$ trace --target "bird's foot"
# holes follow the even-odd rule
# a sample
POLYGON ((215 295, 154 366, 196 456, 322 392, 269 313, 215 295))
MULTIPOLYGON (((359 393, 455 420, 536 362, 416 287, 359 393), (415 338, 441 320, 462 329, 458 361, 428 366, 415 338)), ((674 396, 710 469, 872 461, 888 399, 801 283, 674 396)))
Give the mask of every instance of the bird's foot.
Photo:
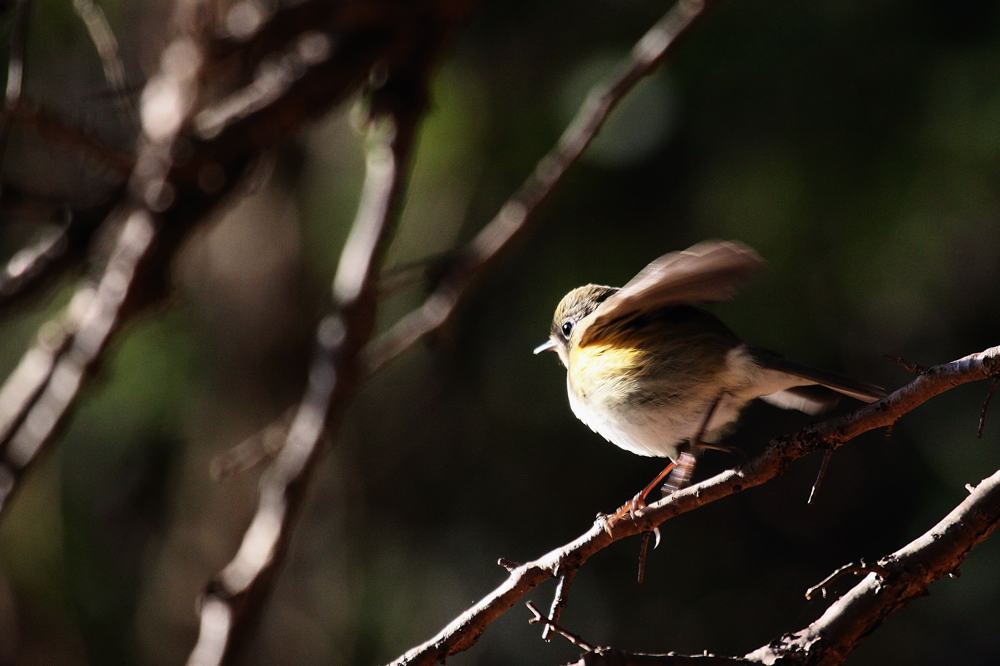
POLYGON ((641 511, 647 507, 646 496, 648 493, 641 491, 631 499, 620 507, 607 519, 606 528, 609 530, 626 518, 633 521, 641 514, 641 511))

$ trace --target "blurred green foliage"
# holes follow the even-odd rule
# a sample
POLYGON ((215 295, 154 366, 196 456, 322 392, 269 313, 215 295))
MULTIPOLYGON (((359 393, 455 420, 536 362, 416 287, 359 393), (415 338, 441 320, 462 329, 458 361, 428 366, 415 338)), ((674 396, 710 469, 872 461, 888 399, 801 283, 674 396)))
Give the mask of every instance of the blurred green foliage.
MULTIPOLYGON (((478 287, 452 326, 369 384, 333 443, 249 662, 378 664, 425 639, 502 579, 495 558, 530 559, 570 538, 635 492, 660 466, 608 446, 571 416, 560 366, 529 351, 545 337, 552 309, 565 290, 585 282, 621 283, 653 257, 704 238, 739 238, 759 250, 772 269, 718 314, 749 340, 810 364, 894 387, 909 379, 882 354, 935 364, 997 344, 1000 267, 1000 8, 995 2, 911 3, 724 2, 696 27, 668 63, 631 98, 540 212, 536 227, 478 287)), ((28 663, 175 663, 187 653, 195 633, 194 601, 201 586, 233 553, 253 503, 254 475, 214 484, 207 474, 209 460, 280 414, 302 386, 312 333, 359 194, 363 148, 345 107, 277 157, 252 197, 194 242, 178 268, 174 301, 126 331, 54 452, 32 475, 0 529, 0 661, 28 663)), ((848 560, 879 557, 925 531, 1000 463, 1000 428, 991 414, 981 442, 974 435, 985 384, 944 395, 901 421, 888 439, 875 432, 837 454, 816 507, 803 504, 818 461, 805 461, 776 482, 668 523, 643 587, 633 584, 637 543, 621 543, 593 560, 579 575, 562 622, 591 641, 635 649, 741 653, 818 616, 822 605, 803 602, 802 591, 848 560)), ((422 133, 408 204, 389 261, 396 266, 452 248, 482 227, 558 136, 574 104, 664 9, 661 2, 484 4, 458 37, 434 82, 434 105, 422 133)), ((959 580, 943 581, 863 641, 852 663, 997 663, 1000 647, 993 617, 1000 598, 997 539, 974 551, 959 580)), ((31 8, 28 92, 115 142, 124 136, 85 32, 66 3, 44 1, 31 8)), ((566 644, 542 642, 515 608, 455 664, 557 663, 575 654, 566 644)), ((162 38, 162 4, 105 2, 136 85, 147 74, 162 38)), ((6 178, 65 191, 93 174, 15 131, 5 163, 6 178)), ((65 300, 66 284, 45 301, 2 321, 0 369, 11 369, 37 326, 65 300)), ((809 419, 755 405, 732 440, 750 451, 809 419)), ((37 232, 37 220, 9 220, 3 225, 0 248, 7 257, 37 232)), ((420 301, 425 287, 417 284, 385 303, 383 326, 420 301)), ((733 462, 710 458, 702 474, 733 462)), ((545 606, 550 586, 532 596, 545 606)))

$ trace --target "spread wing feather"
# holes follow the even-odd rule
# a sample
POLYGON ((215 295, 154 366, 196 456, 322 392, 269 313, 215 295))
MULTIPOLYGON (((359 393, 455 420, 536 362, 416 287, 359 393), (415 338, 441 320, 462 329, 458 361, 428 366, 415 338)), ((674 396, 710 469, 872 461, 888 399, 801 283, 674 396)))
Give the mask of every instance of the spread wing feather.
POLYGON ((601 337, 601 332, 616 321, 634 314, 674 304, 689 304, 730 300, 736 288, 765 264, 754 250, 740 243, 731 241, 705 241, 679 252, 668 253, 654 260, 617 292, 606 300, 582 323, 584 330, 579 331, 580 343, 584 345, 601 337))

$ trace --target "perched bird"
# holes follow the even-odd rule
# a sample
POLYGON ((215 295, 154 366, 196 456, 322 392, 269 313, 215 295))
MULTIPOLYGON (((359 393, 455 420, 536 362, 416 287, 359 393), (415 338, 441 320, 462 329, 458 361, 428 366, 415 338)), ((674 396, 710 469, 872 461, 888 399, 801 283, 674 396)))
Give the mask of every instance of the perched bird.
MULTIPOLYGON (((705 241, 683 251, 666 254, 653 261, 621 288, 588 284, 566 293, 556 308, 548 340, 533 351, 555 351, 567 370, 568 397, 574 415, 614 445, 640 455, 667 457, 676 462, 685 451, 690 457, 676 488, 689 480, 695 457, 702 447, 711 448, 735 423, 742 409, 757 397, 779 407, 814 414, 830 407, 840 393, 868 403, 885 396, 883 389, 799 365, 770 352, 749 346, 713 315, 694 305, 730 299, 736 287, 765 264, 753 250, 739 242, 705 241), (816 384, 831 391, 816 391, 816 384)), ((673 462, 632 501, 641 506, 648 494, 671 472, 673 462)))

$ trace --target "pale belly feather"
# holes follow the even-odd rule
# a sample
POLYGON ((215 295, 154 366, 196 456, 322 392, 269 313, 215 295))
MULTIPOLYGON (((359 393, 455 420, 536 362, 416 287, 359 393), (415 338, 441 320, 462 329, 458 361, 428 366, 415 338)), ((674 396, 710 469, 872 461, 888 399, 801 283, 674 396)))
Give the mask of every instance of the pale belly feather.
POLYGON ((722 396, 702 437, 702 441, 713 442, 725 434, 729 426, 737 420, 742 409, 754 398, 782 389, 784 385, 771 385, 770 376, 754 363, 740 346, 729 351, 724 366, 719 373, 689 387, 682 392, 661 400, 641 401, 620 399, 623 387, 610 382, 591 383, 591 392, 578 391, 567 381, 569 401, 574 414, 593 430, 615 445, 638 455, 677 458, 680 444, 695 437, 713 402, 722 396))

